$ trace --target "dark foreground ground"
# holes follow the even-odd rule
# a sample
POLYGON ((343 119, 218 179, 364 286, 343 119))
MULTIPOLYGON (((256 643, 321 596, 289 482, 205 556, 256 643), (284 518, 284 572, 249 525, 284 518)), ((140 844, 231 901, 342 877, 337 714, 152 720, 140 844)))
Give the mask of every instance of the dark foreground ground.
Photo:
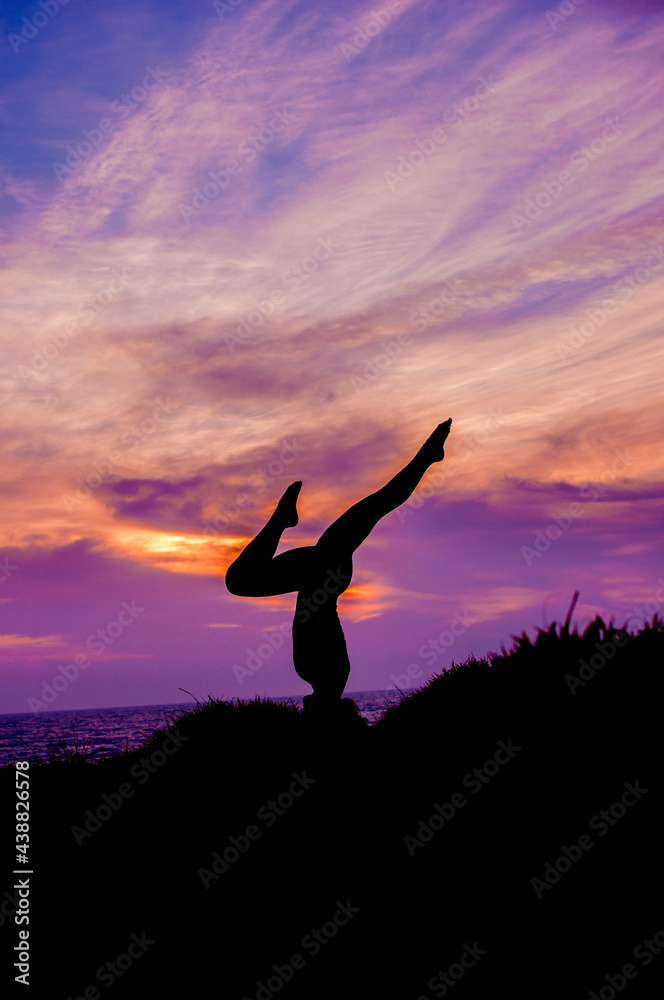
MULTIPOLYGON (((664 627, 658 622, 629 639, 598 621, 581 636, 553 629, 532 645, 523 637, 508 656, 454 667, 388 712, 373 728, 355 716, 317 724, 291 707, 263 701, 240 706, 214 702, 184 716, 137 751, 97 763, 72 762, 31 767, 30 988, 20 987, 18 995, 52 1000, 163 996, 241 1000, 344 998, 565 998, 658 997, 664 980, 663 711, 664 627)), ((9 952, 18 940, 12 913, 12 845, 3 848, 4 895, 0 937, 9 952)), ((2 801, 13 803, 13 767, 0 771, 2 801)), ((8 963, 2 968, 3 987, 14 979, 8 963)))

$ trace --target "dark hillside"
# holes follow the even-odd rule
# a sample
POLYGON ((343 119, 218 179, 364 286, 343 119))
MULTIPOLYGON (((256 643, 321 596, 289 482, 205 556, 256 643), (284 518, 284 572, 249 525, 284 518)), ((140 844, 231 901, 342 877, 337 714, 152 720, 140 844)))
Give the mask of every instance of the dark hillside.
MULTIPOLYGON (((662 679, 664 626, 658 621, 631 637, 597 620, 582 636, 554 626, 531 643, 524 634, 504 656, 456 665, 368 726, 349 707, 330 720, 313 720, 292 707, 265 701, 241 705, 213 701, 182 717, 139 750, 96 763, 55 763, 31 767, 33 886, 32 896, 33 997, 106 997, 162 995, 263 1000, 302 997, 435 997, 588 998, 593 990, 603 1000, 623 981, 626 998, 657 996, 664 974, 664 957, 642 943, 664 930, 662 838, 662 679)), ((13 947, 17 928, 7 919, 0 933, 13 947)), ((12 768, 1 772, 7 802, 12 768)))

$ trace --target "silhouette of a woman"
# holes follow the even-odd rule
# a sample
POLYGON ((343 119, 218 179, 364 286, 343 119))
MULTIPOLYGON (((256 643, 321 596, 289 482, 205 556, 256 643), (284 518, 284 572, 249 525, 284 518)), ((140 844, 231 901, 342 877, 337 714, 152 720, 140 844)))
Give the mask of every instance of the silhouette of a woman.
POLYGON ((411 461, 381 489, 353 505, 322 534, 316 545, 296 548, 274 556, 284 529, 298 524, 296 502, 302 483, 296 481, 287 488, 266 525, 228 568, 225 578, 227 588, 233 595, 259 597, 298 592, 293 627, 293 657, 296 673, 313 687, 313 696, 305 697, 305 708, 324 707, 339 702, 349 675, 350 665, 344 636, 337 610, 337 599, 350 585, 352 574, 352 554, 365 539, 381 518, 408 499, 431 464, 444 459, 444 445, 453 420, 449 419, 437 427, 411 461))

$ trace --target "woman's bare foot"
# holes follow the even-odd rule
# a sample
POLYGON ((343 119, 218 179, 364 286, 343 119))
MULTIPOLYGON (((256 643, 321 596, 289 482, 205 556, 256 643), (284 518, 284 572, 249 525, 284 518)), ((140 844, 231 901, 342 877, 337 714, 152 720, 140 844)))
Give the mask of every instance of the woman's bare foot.
POLYGON ((296 506, 297 499, 303 482, 299 481, 290 485, 283 494, 276 507, 274 516, 278 517, 284 527, 296 526, 299 521, 296 506))
POLYGON ((422 450, 426 453, 428 459, 432 462, 442 461, 444 457, 444 444, 451 430, 452 418, 448 418, 448 420, 438 425, 436 429, 430 436, 425 443, 422 450))

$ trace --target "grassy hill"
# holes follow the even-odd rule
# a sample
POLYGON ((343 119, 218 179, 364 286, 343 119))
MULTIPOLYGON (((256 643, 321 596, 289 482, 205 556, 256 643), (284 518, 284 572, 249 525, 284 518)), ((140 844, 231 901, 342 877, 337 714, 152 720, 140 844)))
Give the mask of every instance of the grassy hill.
MULTIPOLYGON (((319 720, 265 699, 240 705, 211 700, 154 735, 142 748, 95 763, 76 758, 31 768, 32 854, 31 934, 33 997, 65 998, 163 995, 264 1000, 301 997, 489 998, 608 997, 655 997, 664 978, 664 947, 655 953, 657 932, 664 932, 662 682, 664 627, 658 619, 633 636, 597 620, 582 635, 555 625, 531 642, 524 633, 503 655, 459 665, 435 677, 369 727, 351 709, 319 720)), ((11 801, 12 768, 1 771, 4 801, 11 801)), ((13 947, 17 928, 6 919, 0 933, 13 947)))

